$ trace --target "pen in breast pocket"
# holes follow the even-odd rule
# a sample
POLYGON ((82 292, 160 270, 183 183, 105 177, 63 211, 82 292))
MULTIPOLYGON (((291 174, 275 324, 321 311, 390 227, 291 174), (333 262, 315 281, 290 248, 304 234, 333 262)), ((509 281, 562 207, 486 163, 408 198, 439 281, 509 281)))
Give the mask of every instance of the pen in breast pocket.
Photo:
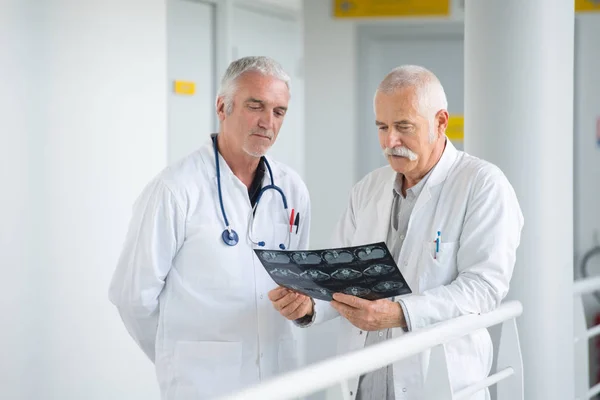
POLYGON ((435 241, 435 250, 434 259, 437 259, 437 256, 439 252, 439 248, 441 239, 441 231, 437 231, 437 237, 435 241))
POLYGON ((293 228, 294 222, 294 220, 295 210, 292 208, 290 216, 290 222, 289 220, 290 229, 290 233, 291 233, 293 228))
POLYGON ((299 213, 300 212, 296 213, 296 217, 294 223, 294 224, 296 227, 296 234, 298 234, 299 224, 299 213))

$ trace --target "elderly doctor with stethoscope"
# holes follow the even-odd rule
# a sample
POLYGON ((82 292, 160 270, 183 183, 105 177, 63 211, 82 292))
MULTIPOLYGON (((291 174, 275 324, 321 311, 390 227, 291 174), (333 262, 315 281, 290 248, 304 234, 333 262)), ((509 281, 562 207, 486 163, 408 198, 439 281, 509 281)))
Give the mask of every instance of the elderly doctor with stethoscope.
POLYGON ((275 141, 285 116, 289 99, 289 77, 275 61, 264 57, 248 57, 233 62, 225 73, 216 106, 220 124, 220 134, 210 136, 200 149, 161 172, 144 190, 135 205, 128 233, 110 288, 110 299, 117 307, 128 332, 155 365, 162 399, 206 399, 230 392, 300 366, 303 349, 301 331, 294 326, 308 322, 295 316, 311 320, 312 300, 277 287, 254 254, 253 249, 307 249, 310 220, 310 204, 308 192, 300 177, 287 166, 263 156, 275 141), (280 310, 273 309, 269 298, 278 300, 280 310), (281 318, 279 311, 288 318, 281 318))

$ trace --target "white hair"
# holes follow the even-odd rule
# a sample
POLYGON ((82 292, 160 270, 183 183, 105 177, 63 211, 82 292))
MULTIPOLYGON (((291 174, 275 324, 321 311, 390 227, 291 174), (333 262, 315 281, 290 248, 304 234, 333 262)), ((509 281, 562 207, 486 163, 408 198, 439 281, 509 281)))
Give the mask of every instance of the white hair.
POLYGON ((442 85, 438 78, 429 70, 423 67, 414 65, 404 65, 395 68, 389 72, 379 85, 375 93, 374 102, 378 92, 387 93, 392 93, 396 90, 411 87, 416 89, 419 106, 419 111, 422 116, 428 119, 430 126, 429 138, 432 143, 435 139, 435 131, 433 128, 436 113, 441 110, 447 110, 448 105, 446 95, 442 85))
POLYGON ((225 113, 230 115, 233 110, 233 97, 237 89, 237 79, 243 74, 247 72, 258 72, 266 76, 270 76, 278 79, 284 82, 290 91, 290 77, 276 60, 263 56, 250 56, 241 58, 232 62, 228 67, 221 81, 221 84, 217 95, 217 99, 222 96, 225 102, 225 113))

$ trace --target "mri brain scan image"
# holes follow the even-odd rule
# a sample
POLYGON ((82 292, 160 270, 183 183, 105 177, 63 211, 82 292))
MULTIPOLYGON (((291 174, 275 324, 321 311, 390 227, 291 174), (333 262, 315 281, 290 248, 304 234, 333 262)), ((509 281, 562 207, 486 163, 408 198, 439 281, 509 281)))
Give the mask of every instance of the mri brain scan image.
POLYGON ((319 300, 331 301, 334 293, 343 293, 371 300, 382 299, 412 293, 400 269, 398 268, 384 242, 375 242, 356 246, 330 248, 326 249, 295 250, 253 249, 271 278, 279 285, 299 293, 303 293, 319 300))
POLYGON ((325 296, 331 298, 333 294, 332 292, 323 288, 306 288, 305 291, 310 294, 317 294, 317 293, 323 296, 325 296))
POLYGON ((344 293, 349 295, 358 296, 364 296, 370 293, 371 292, 369 289, 360 287, 352 286, 344 290, 344 293))
POLYGON ((362 272, 349 268, 343 268, 335 271, 331 274, 332 278, 343 280, 347 280, 356 279, 362 276, 362 272))
POLYGON ((329 264, 344 263, 349 263, 354 260, 354 256, 350 252, 346 251, 339 251, 341 252, 333 251, 328 251, 324 253, 324 257, 325 261, 329 264))
POLYGON ((374 247, 366 247, 358 250, 357 253, 357 257, 362 260, 372 260, 384 258, 386 254, 385 250, 383 248, 376 246, 372 246, 374 247))
POLYGON ((373 290, 377 292, 389 292, 389 291, 401 288, 403 285, 399 282, 385 281, 379 283, 373 287, 373 290))
POLYGON ((297 252, 292 255, 292 257, 293 261, 297 264, 302 265, 316 265, 320 264, 322 260, 320 256, 318 254, 309 252, 297 252))
POLYGON ((290 270, 285 269, 281 268, 275 268, 270 271, 271 275, 283 278, 298 278, 299 276, 298 274, 290 270))
POLYGON ((318 270, 312 269, 306 271, 301 274, 301 277, 317 282, 324 281, 330 279, 329 275, 318 270))
POLYGON ((263 252, 265 253, 261 253, 261 256, 264 261, 271 263, 289 264, 290 260, 288 256, 287 255, 275 252, 263 252))
POLYGON ((393 271, 393 267, 385 264, 377 264, 371 266, 366 269, 365 269, 363 273, 368 276, 380 276, 388 274, 392 272, 393 271))

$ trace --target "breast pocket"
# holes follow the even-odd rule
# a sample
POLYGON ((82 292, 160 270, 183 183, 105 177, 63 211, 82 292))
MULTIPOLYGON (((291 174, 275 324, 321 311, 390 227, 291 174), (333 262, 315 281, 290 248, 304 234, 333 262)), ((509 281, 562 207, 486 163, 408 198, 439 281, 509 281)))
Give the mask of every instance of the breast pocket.
POLYGON ((290 226, 287 224, 283 224, 279 223, 275 228, 278 236, 282 241, 277 243, 278 247, 280 243, 284 243, 287 250, 298 250, 299 236, 296 232, 296 226, 293 226, 290 233, 290 226))
POLYGON ((287 250, 294 250, 298 248, 298 236, 295 232, 295 226, 290 233, 290 225, 283 223, 271 223, 267 226, 256 226, 254 230, 254 236, 253 241, 257 243, 263 242, 264 246, 258 247, 263 249, 282 250, 281 245, 287 250))
POLYGON ((459 242, 442 242, 439 246, 439 250, 434 242, 425 242, 422 246, 419 280, 421 290, 425 290, 451 283, 456 277, 458 272, 456 259, 459 242))
POLYGON ((250 250, 245 241, 245 236, 238 232, 239 238, 238 244, 234 246, 226 245, 222 239, 223 226, 209 224, 187 224, 186 229, 186 238, 184 244, 174 260, 174 266, 183 281, 195 288, 212 289, 218 289, 239 288, 243 283, 244 259, 247 263, 246 268, 252 262, 250 250))

